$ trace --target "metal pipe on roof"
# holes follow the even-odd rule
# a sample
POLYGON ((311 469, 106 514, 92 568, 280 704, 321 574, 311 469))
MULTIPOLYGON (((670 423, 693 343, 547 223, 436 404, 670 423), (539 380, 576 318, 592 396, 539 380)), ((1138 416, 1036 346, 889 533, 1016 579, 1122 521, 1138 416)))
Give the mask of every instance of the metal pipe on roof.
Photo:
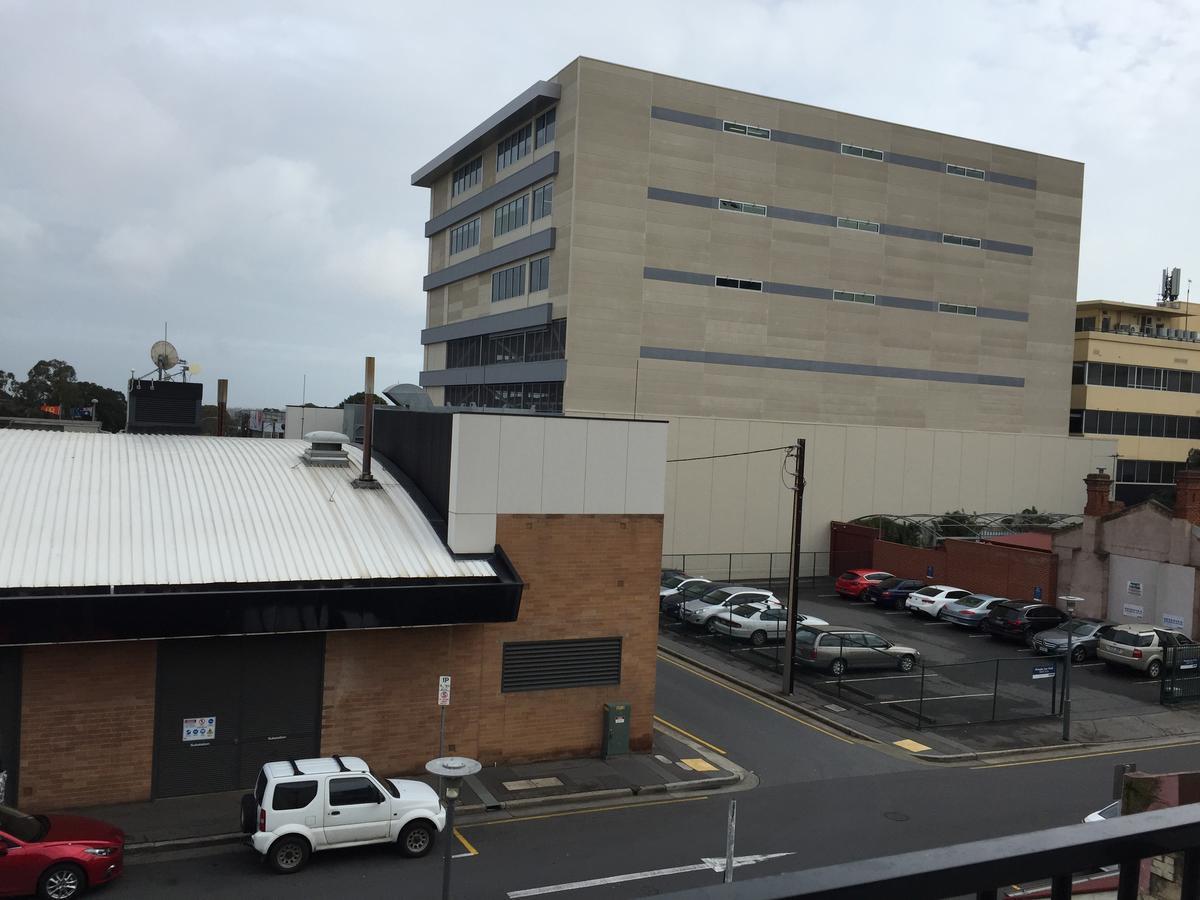
POLYGON ((225 420, 227 404, 227 399, 228 379, 218 379, 217 394, 217 419, 215 432, 216 436, 225 436, 225 420))
POLYGON ((374 395, 374 376, 375 358, 367 355, 365 363, 364 406, 363 439, 362 466, 361 474, 354 484, 360 487, 373 487, 377 484, 371 473, 371 462, 374 395))

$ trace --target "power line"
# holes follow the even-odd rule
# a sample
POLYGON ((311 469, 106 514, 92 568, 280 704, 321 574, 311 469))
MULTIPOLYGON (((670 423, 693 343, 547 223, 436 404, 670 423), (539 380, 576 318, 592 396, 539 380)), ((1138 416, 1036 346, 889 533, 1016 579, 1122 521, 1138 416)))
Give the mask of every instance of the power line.
POLYGON ((686 458, 668 459, 667 463, 707 460, 772 452, 794 448, 794 445, 784 445, 784 446, 754 450, 720 454, 708 456, 686 458))

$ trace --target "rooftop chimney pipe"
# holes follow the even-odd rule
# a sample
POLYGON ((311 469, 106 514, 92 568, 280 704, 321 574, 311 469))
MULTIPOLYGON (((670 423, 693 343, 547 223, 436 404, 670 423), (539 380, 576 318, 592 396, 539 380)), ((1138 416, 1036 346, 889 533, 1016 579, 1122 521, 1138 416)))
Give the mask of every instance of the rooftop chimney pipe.
POLYGON ((362 466, 361 475, 353 482, 355 487, 366 488, 376 488, 381 485, 373 477, 371 473, 371 464, 374 388, 374 374, 375 358, 369 355, 365 360, 364 413, 363 433, 362 466))

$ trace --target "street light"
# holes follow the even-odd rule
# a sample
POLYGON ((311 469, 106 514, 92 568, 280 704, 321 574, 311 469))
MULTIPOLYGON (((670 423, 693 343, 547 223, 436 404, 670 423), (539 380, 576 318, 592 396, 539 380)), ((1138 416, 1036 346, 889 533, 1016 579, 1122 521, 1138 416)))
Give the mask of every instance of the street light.
POLYGON ((1067 635, 1066 662, 1064 672, 1064 685, 1062 709, 1063 715, 1063 728, 1062 739, 1070 742, 1071 716, 1071 685, 1070 678, 1073 661, 1073 616, 1080 598, 1071 596, 1063 596, 1059 598, 1066 605, 1067 619, 1066 627, 1067 635))
POLYGON ((444 786, 444 794, 446 802, 446 819, 443 858, 442 900, 450 900, 450 869, 452 856, 454 829, 454 806, 459 796, 462 779, 477 773, 483 768, 478 761, 463 757, 441 757, 426 763, 426 771, 440 778, 444 786))

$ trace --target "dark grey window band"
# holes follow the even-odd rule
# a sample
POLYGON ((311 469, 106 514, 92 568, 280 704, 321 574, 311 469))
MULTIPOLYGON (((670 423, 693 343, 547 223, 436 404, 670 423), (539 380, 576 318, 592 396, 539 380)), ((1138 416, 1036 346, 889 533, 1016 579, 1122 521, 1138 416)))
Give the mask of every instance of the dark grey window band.
MULTIPOLYGON (((664 107, 651 106, 651 118, 719 131, 723 129, 723 121, 718 118, 693 114, 664 107)), ((841 141, 772 129, 771 141, 841 154, 841 141)), ((888 151, 884 151, 884 162, 945 174, 947 162, 888 151)), ((1032 190, 1038 189, 1036 180, 1004 173, 986 170, 984 179, 1000 184, 1032 190)))
MULTIPOLYGON (((644 266, 643 275, 646 279, 709 287, 715 287, 715 274, 709 274, 644 266)), ((833 289, 795 284, 764 281, 762 289, 764 293, 801 297, 833 302, 833 289)), ((876 306, 897 308, 936 313, 938 309, 938 301, 876 294, 876 306)), ((977 317, 1023 322, 1028 322, 1028 313, 991 307, 977 306, 977 317)), ((748 277, 749 273, 739 273, 748 277)))
MULTIPOLYGON (((824 213, 767 205, 766 217, 836 228, 838 216, 824 213)), ((718 208, 719 198, 670 190, 656 187, 647 187, 647 199, 706 208, 718 208)), ((880 223, 879 233, 885 236, 942 243, 944 234, 940 231, 880 223)), ((1032 257, 1034 252, 1031 246, 981 238, 981 249, 1032 257)))
POLYGON ((775 357, 754 356, 703 351, 641 346, 640 358, 650 359, 788 370, 875 377, 1021 388, 1025 383, 1024 378, 960 372, 953 372, 775 357))
POLYGON ((425 236, 429 237, 470 217, 543 179, 557 174, 559 166, 559 151, 554 152, 540 159, 456 205, 425 223, 425 236))
POLYGON ((422 330, 420 341, 422 345, 444 342, 456 339, 535 327, 550 323, 552 315, 552 304, 545 303, 516 310, 468 319, 422 330))
POLYGON ((502 384, 520 382, 564 382, 566 374, 566 359, 527 362, 500 363, 491 365, 424 371, 419 373, 419 385, 424 386, 434 386, 480 384, 502 384))
POLYGON ((427 292, 446 285, 553 248, 555 244, 555 228, 547 228, 513 242, 429 274, 423 279, 423 290, 427 292))

